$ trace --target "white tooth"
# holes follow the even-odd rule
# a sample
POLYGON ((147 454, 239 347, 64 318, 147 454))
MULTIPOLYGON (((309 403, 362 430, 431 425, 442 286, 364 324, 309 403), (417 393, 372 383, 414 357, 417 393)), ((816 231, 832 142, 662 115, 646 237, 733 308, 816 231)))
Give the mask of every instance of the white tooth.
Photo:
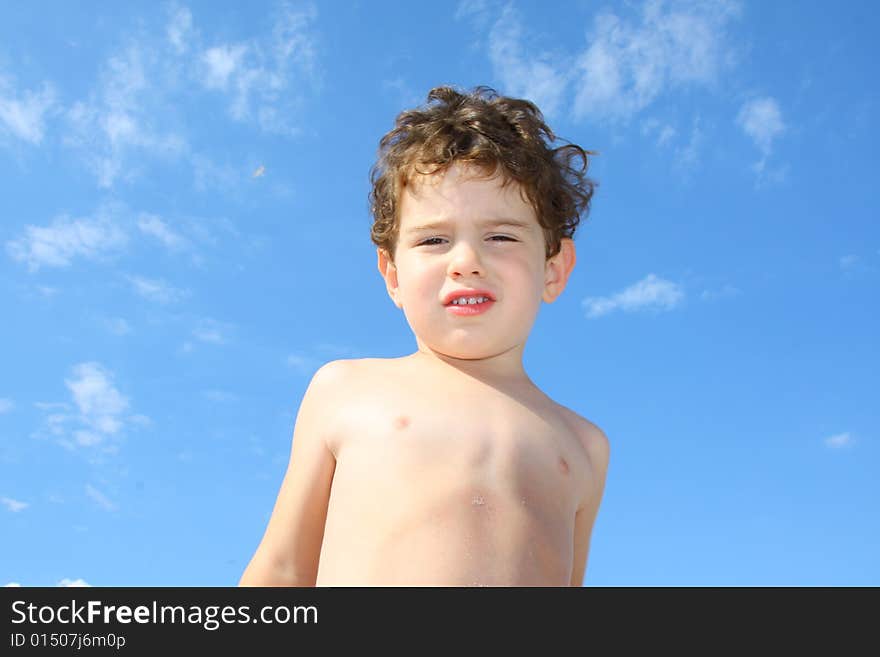
POLYGON ((477 300, 474 298, 469 298, 467 302, 469 305, 473 305, 477 303, 477 300))

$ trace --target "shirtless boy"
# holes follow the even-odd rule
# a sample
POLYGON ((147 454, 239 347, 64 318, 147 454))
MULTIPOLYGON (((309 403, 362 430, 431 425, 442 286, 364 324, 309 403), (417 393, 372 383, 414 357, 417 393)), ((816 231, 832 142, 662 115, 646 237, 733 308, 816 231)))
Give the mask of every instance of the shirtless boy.
POLYGON ((426 106, 399 114, 395 128, 382 139, 371 179, 372 239, 377 246, 378 266, 392 301, 401 309, 416 338, 418 350, 403 358, 332 361, 317 370, 302 399, 294 429, 290 461, 264 536, 239 582, 240 586, 582 586, 592 530, 602 498, 609 457, 608 439, 597 426, 544 395, 523 370, 523 349, 542 302, 552 303, 562 292, 575 264, 573 233, 581 214, 588 211, 594 184, 585 177, 588 152, 573 144, 552 150, 547 144, 556 139, 533 104, 479 88, 467 94, 444 86, 430 91, 426 106))

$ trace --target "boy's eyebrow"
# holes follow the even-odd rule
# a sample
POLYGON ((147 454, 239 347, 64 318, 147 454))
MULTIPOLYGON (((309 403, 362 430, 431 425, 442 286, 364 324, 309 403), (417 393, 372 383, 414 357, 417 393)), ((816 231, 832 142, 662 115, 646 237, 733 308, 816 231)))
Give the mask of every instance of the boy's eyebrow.
MULTIPOLYGON (((486 227, 492 227, 507 226, 521 228, 529 231, 532 227, 531 223, 516 219, 510 218, 497 218, 495 219, 484 220, 476 222, 481 226, 486 227)), ((450 222, 443 220, 439 220, 408 228, 405 232, 410 233, 419 232, 425 230, 431 230, 448 226, 450 222)))

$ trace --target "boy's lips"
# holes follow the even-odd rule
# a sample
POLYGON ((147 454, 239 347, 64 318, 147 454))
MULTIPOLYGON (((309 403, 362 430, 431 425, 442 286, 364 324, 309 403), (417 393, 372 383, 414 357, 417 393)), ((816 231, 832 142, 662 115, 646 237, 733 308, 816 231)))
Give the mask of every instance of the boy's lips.
POLYGON ((446 306, 447 311, 455 315, 464 316, 479 315, 486 311, 494 305, 495 301, 491 300, 488 300, 484 302, 475 304, 464 304, 462 305, 450 304, 446 306))
MULTIPOLYGON (((485 297, 489 299, 489 303, 496 301, 494 294, 487 290, 481 289, 459 289, 449 293, 444 297, 443 304, 448 307, 452 302, 454 300, 461 297, 485 297)), ((475 304, 478 305, 486 305, 484 304, 475 304)))

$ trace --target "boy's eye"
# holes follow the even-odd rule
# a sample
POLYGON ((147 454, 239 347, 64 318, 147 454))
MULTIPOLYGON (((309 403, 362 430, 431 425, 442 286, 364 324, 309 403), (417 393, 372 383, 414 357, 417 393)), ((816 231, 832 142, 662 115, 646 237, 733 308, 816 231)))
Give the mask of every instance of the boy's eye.
MULTIPOLYGON (((443 240, 443 238, 436 237, 432 237, 423 241, 418 245, 434 245, 437 243, 433 240, 443 240)), ((495 240, 499 240, 516 241, 515 239, 504 235, 495 235, 489 239, 495 240)))

